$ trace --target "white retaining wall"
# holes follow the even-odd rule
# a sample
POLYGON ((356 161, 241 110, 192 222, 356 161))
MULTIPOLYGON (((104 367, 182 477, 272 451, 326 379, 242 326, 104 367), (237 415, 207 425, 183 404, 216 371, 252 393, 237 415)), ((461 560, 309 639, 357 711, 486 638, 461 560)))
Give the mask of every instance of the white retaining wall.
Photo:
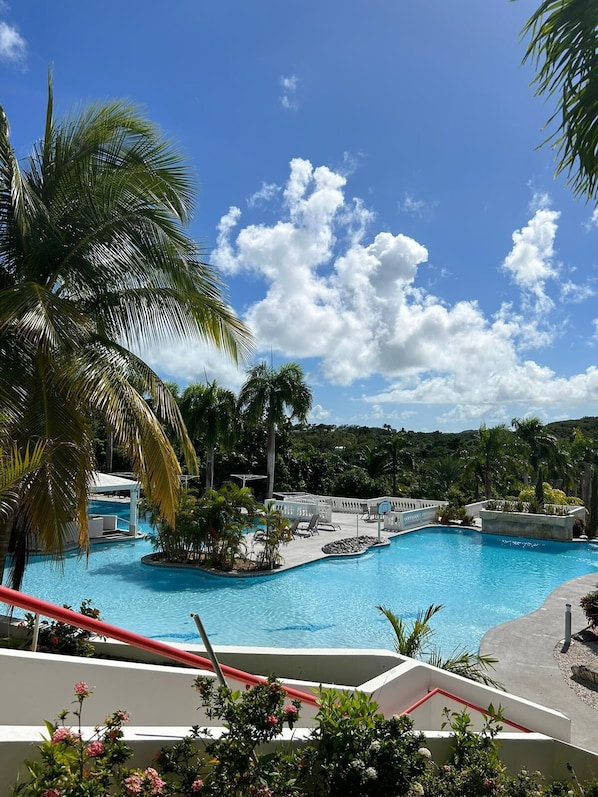
MULTIPOLYGON (((90 726, 103 721, 105 715, 119 708, 129 711, 132 722, 126 726, 126 739, 135 749, 135 765, 147 766, 159 748, 186 734, 192 725, 210 725, 191 687, 192 680, 201 670, 69 657, 0 649, 0 703, 3 723, 0 727, 0 793, 4 794, 15 781, 24 760, 36 756, 36 747, 44 730, 41 724, 43 719, 53 720, 63 708, 72 708, 74 683, 85 681, 95 692, 84 704, 83 723, 90 726)), ((503 706, 507 719, 534 730, 532 734, 501 734, 501 756, 510 766, 539 768, 550 777, 566 778, 566 762, 571 762, 581 779, 598 771, 598 756, 541 735, 550 734, 564 740, 569 738, 570 722, 563 715, 521 699, 414 661, 380 651, 359 651, 364 660, 357 666, 350 661, 355 651, 318 651, 309 665, 315 675, 319 656, 323 668, 327 667, 330 654, 336 654, 336 677, 330 680, 340 684, 358 673, 360 666, 366 669, 365 657, 379 658, 386 664, 401 663, 361 684, 360 689, 372 694, 386 715, 403 711, 436 686, 479 706, 503 706)), ((428 716, 422 719, 429 745, 437 761, 443 761, 449 750, 448 733, 438 730, 443 717, 434 717, 444 701, 440 700, 430 705, 428 716)), ((292 736, 293 743, 301 743, 313 721, 315 707, 304 706, 298 728, 292 736)), ((310 682, 284 679, 285 683, 306 691, 324 679, 314 679, 310 682)), ((258 656, 268 672, 273 669, 266 653, 248 650, 249 657, 258 656)), ((275 651, 272 656, 284 656, 285 652, 275 651)), ((287 662, 296 653, 290 650, 287 662)))

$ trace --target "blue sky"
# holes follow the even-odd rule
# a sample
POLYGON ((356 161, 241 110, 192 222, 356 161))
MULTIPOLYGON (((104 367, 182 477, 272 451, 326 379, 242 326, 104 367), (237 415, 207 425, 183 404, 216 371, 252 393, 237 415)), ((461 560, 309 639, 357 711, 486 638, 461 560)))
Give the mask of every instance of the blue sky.
MULTIPOLYGON (((185 156, 198 181, 198 205, 191 229, 222 273, 230 303, 255 333, 255 359, 301 362, 314 393, 313 422, 454 431, 507 422, 531 413, 546 421, 598 414, 598 287, 597 276, 598 214, 592 205, 573 199, 562 178, 554 179, 554 151, 538 147, 552 105, 533 95, 531 65, 520 65, 525 48, 518 33, 537 4, 526 0, 421 0, 415 4, 391 0, 253 0, 173 0, 169 5, 146 0, 41 3, 0 1, 0 102, 10 121, 13 146, 24 158, 43 129, 48 67, 53 66, 57 114, 97 99, 126 98, 139 104, 185 156)), ((142 353, 163 377, 184 385, 209 377, 237 391, 246 373, 207 348, 184 343, 142 353)))

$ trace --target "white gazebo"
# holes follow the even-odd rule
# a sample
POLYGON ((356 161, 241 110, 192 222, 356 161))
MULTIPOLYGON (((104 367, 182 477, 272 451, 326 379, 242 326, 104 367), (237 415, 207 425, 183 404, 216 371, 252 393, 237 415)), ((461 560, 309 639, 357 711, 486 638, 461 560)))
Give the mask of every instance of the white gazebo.
POLYGON ((120 491, 129 491, 130 497, 129 532, 134 538, 138 530, 138 503, 140 495, 141 484, 137 481, 110 473, 110 474, 95 472, 90 485, 90 493, 99 494, 120 491))

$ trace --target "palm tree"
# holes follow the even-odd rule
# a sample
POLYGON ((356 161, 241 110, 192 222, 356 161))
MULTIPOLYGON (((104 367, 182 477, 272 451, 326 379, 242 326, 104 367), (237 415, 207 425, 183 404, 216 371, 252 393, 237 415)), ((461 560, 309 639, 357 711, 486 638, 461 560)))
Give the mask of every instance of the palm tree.
MULTIPOLYGON (((180 467, 161 421, 177 436, 189 468, 196 469, 196 458, 174 399, 157 375, 131 349, 179 339, 208 339, 236 359, 247 348, 248 332, 223 301, 218 279, 184 229, 191 212, 193 190, 188 171, 175 150, 137 109, 123 102, 96 104, 59 122, 54 118, 52 85, 50 79, 44 135, 22 168, 9 142, 9 128, 5 112, 0 109, 0 413, 7 436, 21 449, 27 440, 49 440, 48 459, 20 495, 18 523, 22 536, 35 533, 44 550, 60 555, 68 520, 78 520, 83 544, 87 539, 87 492, 95 465, 92 418, 100 418, 129 457, 149 499, 172 522, 177 504, 180 467)), ((0 523, 0 577, 3 571, 12 524, 0 523)))
POLYGON ((514 455, 512 444, 513 438, 511 433, 505 425, 498 425, 494 427, 488 427, 482 423, 477 434, 474 445, 470 452, 470 456, 468 464, 468 470, 475 473, 483 484, 484 495, 486 499, 492 498, 495 481, 505 474, 513 465, 514 455))
MULTIPOLYGON (((545 427, 537 416, 527 416, 523 418, 514 418, 511 423, 516 436, 528 446, 529 454, 529 462, 533 478, 537 481, 541 464, 550 465, 555 459, 558 451, 556 438, 546 431, 545 427)), ((524 475, 524 484, 529 483, 529 476, 527 471, 524 475)))
POLYGON ((430 647, 429 643, 434 632, 430 625, 431 618, 444 607, 441 605, 432 604, 424 611, 420 610, 410 628, 403 620, 391 610, 382 606, 375 607, 389 620, 395 635, 395 651, 401 655, 421 659, 434 666, 495 688, 504 689, 504 686, 492 678, 487 671, 494 668, 497 660, 492 657, 470 652, 462 648, 455 649, 448 658, 443 657, 437 648, 430 647))
POLYGON ((384 424, 384 429, 390 433, 390 437, 387 439, 386 444, 387 451, 390 456, 388 467, 392 476, 392 495, 397 496, 397 474, 399 465, 403 464, 412 467, 413 463, 413 459, 408 449, 409 442, 407 434, 403 428, 399 433, 388 424, 384 424))
POLYGON ((457 456, 451 456, 448 455, 437 458, 432 464, 430 469, 433 480, 438 491, 437 496, 442 497, 446 496, 451 489, 459 486, 461 478, 463 474, 463 465, 461 459, 457 456))
POLYGON ((556 123, 556 128, 545 141, 558 151, 556 174, 563 172, 569 174, 569 182, 575 195, 590 199, 595 196, 598 178, 598 159, 596 155, 598 148, 598 12, 595 3, 587 0, 543 0, 527 22, 522 33, 530 37, 524 60, 531 60, 538 69, 534 81, 536 94, 556 99, 556 109, 546 124, 556 123))
POLYGON ((191 439, 196 447, 200 440, 206 451, 206 494, 214 488, 214 473, 215 451, 219 444, 229 451, 236 436, 237 401, 233 392, 219 386, 215 380, 205 385, 195 383, 188 386, 184 391, 179 402, 182 415, 191 439))
POLYGON ((267 430, 267 470, 268 480, 266 498, 271 498, 273 494, 275 465, 275 440, 277 426, 287 419, 296 419, 301 422, 305 422, 312 403, 312 392, 305 382, 303 370, 297 363, 291 362, 282 365, 277 369, 268 366, 266 362, 261 362, 250 370, 239 396, 239 404, 244 409, 248 421, 252 426, 264 422, 267 430))
POLYGON ((0 450, 0 522, 6 522, 10 520, 18 508, 19 500, 19 494, 24 482, 30 479, 41 468, 45 461, 47 448, 46 444, 40 441, 34 445, 27 445, 24 450, 19 450, 15 444, 11 444, 10 448, 0 450))

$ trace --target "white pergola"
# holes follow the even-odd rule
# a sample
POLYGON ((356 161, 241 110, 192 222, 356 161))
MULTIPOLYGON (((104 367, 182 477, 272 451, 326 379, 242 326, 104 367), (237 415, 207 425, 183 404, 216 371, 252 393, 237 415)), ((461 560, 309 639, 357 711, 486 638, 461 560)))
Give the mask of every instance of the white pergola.
POLYGON ((266 475, 246 474, 229 474, 233 477, 241 480, 242 484, 242 488, 246 486, 246 482, 258 480, 265 480, 268 478, 266 475))
POLYGON ((140 494, 141 484, 134 480, 111 474, 96 472, 93 476, 90 487, 90 492, 95 494, 122 491, 127 491, 130 495, 130 505, 129 532, 132 536, 136 536, 138 528, 138 503, 140 494))

